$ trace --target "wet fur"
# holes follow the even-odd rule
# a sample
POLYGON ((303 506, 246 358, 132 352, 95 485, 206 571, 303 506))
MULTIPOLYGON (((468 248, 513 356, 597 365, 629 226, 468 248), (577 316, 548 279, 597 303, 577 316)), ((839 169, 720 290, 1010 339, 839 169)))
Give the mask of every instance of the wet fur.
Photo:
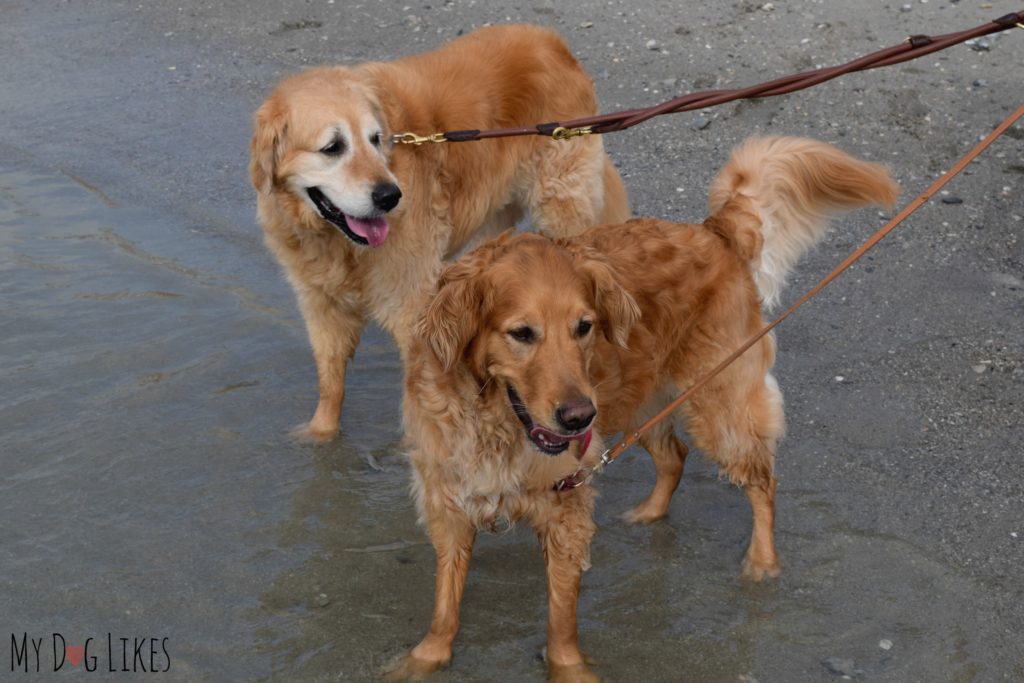
POLYGON ((266 243, 281 264, 295 292, 306 323, 318 373, 320 399, 314 417, 299 433, 319 441, 336 434, 344 396, 345 372, 367 318, 373 318, 391 334, 403 354, 409 345, 411 330, 445 260, 460 250, 478 233, 491 236, 513 225, 525 211, 538 229, 555 236, 575 234, 595 222, 625 220, 629 214, 625 190, 598 137, 559 142, 534 136, 470 142, 391 147, 391 133, 522 126, 595 114, 597 106, 592 83, 555 32, 529 25, 484 28, 429 53, 384 63, 314 68, 284 80, 255 113, 250 169, 266 243), (337 205, 358 216, 373 210, 369 198, 374 183, 396 182, 404 196, 388 215, 390 234, 378 248, 357 245, 321 216, 305 193, 306 185, 323 185, 337 205), (341 161, 319 154, 334 129, 344 131, 350 143, 341 161), (379 131, 383 144, 373 145, 370 139, 379 131))
MULTIPOLYGON (((588 567, 594 493, 591 486, 555 493, 553 483, 576 468, 575 445, 554 459, 533 449, 510 406, 505 386, 512 383, 534 419, 554 429, 553 413, 566 397, 582 393, 597 405, 596 430, 604 434, 630 431, 762 327, 762 301, 779 290, 790 266, 823 232, 828 212, 870 203, 892 204, 898 190, 883 167, 854 159, 825 143, 793 138, 756 138, 738 148, 712 185, 710 217, 702 224, 678 224, 649 218, 597 227, 574 238, 552 240, 536 235, 505 235, 476 249, 444 272, 408 358, 404 416, 414 475, 413 489, 418 511, 437 552, 436 606, 428 635, 393 669, 397 678, 422 675, 449 661, 475 532, 503 520, 524 519, 535 529, 544 552, 549 588, 548 661, 551 680, 595 680, 578 647, 575 612, 581 572, 588 567), (527 324, 538 333, 532 343, 523 344, 507 332, 527 324), (580 319, 596 323, 588 334, 580 334, 580 319)), ((774 452, 785 427, 781 394, 770 372, 776 351, 771 337, 762 340, 682 407, 679 417, 696 445, 748 494, 753 511, 753 532, 743 564, 743 576, 754 581, 779 575, 779 564, 774 545, 774 452)), ((627 515, 632 521, 649 522, 664 516, 682 473, 687 450, 667 420, 640 439, 654 460, 657 478, 650 496, 627 515)), ((583 459, 592 464, 604 448, 596 438, 583 459)))

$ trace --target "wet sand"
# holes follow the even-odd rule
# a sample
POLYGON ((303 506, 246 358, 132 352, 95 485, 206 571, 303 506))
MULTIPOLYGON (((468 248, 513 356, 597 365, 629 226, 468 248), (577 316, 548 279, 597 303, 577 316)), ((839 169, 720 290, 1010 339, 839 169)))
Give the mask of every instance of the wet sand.
MULTIPOLYGON (((80 666, 65 661, 60 672, 118 681, 154 668, 153 680, 373 681, 382 664, 419 640, 432 606, 433 554, 408 499, 399 417, 402 366, 389 339, 370 328, 354 360, 340 438, 325 447, 292 443, 286 433, 314 410, 315 370, 292 295, 261 242, 246 170, 250 114, 279 77, 314 63, 390 58, 434 46, 484 22, 529 21, 558 27, 595 77, 603 112, 648 105, 689 90, 746 85, 881 49, 913 33, 950 33, 1021 8, 1012 3, 916 2, 912 4, 744 3, 688 9, 657 2, 500 5, 459 1, 411 6, 389 3, 177 3, 158 7, 120 2, 7 2, 0 27, 0 321, 0 678, 53 679, 53 644, 90 645, 80 666), (39 674, 30 644, 24 666, 11 653, 24 638, 42 639, 39 674)), ((1024 468, 1024 246, 1024 135, 1019 126, 859 265, 779 330, 778 378, 787 399, 788 434, 779 452, 778 544, 785 570, 778 582, 752 587, 737 578, 751 520, 745 497, 694 454, 668 519, 647 527, 628 526, 617 516, 644 497, 654 475, 644 453, 632 451, 599 479, 598 534, 580 605, 580 642, 608 681, 828 681, 847 676, 876 681, 1006 681, 1024 679, 1024 468)), ((854 75, 794 96, 669 117, 605 139, 641 215, 702 219, 706 187, 730 147, 751 133, 808 134, 890 165, 910 199, 1020 103, 1024 33, 1014 31, 883 71, 854 75)), ((478 540, 452 665, 437 681, 542 681, 545 607, 542 559, 530 531, 521 528, 478 540)), ((793 300, 883 222, 876 211, 863 211, 837 222, 827 241, 800 265, 787 293, 793 300)))

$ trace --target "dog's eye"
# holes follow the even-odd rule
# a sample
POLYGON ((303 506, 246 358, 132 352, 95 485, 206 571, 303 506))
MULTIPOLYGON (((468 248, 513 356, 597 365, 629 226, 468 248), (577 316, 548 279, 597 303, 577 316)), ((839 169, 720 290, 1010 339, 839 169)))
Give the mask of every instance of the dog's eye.
POLYGON ((343 142, 340 138, 336 138, 329 144, 319 150, 320 153, 330 156, 336 156, 340 155, 346 150, 343 142))
POLYGON ((576 330, 576 336, 580 338, 585 337, 591 330, 593 326, 592 322, 588 320, 581 320, 578 324, 576 330))
POLYGON ((380 132, 377 132, 370 136, 369 140, 372 145, 379 148, 381 145, 382 140, 380 132))
POLYGON ((536 337, 534 330, 527 326, 523 326, 512 329, 508 333, 513 339, 519 342, 528 344, 533 342, 536 337))

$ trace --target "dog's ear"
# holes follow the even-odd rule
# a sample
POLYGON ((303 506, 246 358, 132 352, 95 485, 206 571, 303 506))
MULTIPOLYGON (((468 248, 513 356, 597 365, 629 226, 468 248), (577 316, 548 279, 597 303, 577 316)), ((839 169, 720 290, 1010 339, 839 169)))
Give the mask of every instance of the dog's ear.
POLYGON ((367 79, 362 83, 366 89, 367 100, 375 119, 380 126, 382 139, 384 143, 384 149, 390 151, 392 144, 391 140, 393 131, 390 122, 399 116, 395 105, 390 98, 385 97, 386 92, 373 80, 367 79))
POLYGON ((493 261, 495 250, 507 240, 507 234, 482 245, 443 271, 439 280, 437 293, 420 318, 416 331, 419 336, 425 339, 447 373, 458 361, 480 328, 487 297, 485 271, 493 261))
POLYGON ((280 100, 272 96, 257 111, 254 116, 254 131, 250 146, 250 172, 252 183, 258 193, 265 194, 271 190, 275 171, 287 131, 287 112, 280 100))
POLYGON ((600 253, 590 249, 584 249, 576 255, 578 260, 577 269, 592 282, 594 305, 601 320, 602 330, 606 338, 611 342, 626 349, 631 329, 641 319, 641 311, 633 297, 624 289, 614 271, 600 253))

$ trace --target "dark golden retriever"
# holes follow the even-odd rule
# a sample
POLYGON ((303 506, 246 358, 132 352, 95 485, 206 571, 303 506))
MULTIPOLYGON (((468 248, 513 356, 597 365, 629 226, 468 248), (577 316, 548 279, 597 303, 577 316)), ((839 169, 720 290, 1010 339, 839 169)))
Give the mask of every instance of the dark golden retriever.
MULTIPOLYGON (((437 554, 436 605, 428 634, 392 670, 395 677, 421 676, 448 661, 459 622, 459 606, 476 531, 506 520, 525 519, 536 530, 545 556, 549 590, 548 663, 552 680, 595 680, 577 645, 576 606, 581 572, 588 567, 594 494, 589 484, 567 491, 552 490, 555 482, 576 470, 578 459, 593 465, 602 450, 600 434, 632 431, 666 402, 667 396, 690 384, 763 326, 762 303, 774 301, 790 267, 823 233, 828 212, 870 203, 892 204, 898 189, 882 166, 854 159, 826 143, 795 138, 756 138, 737 148, 711 188, 710 217, 701 224, 678 224, 648 218, 594 228, 574 238, 552 240, 538 235, 505 235, 478 248, 442 273, 436 297, 423 314, 408 360, 404 416, 414 473, 414 498, 437 554)), ((754 529, 743 563, 743 577, 756 581, 778 575, 780 567, 773 541, 776 445, 784 430, 783 400, 772 374, 774 340, 766 336, 682 407, 678 414, 696 445, 750 498, 754 529)), ((657 469, 653 492, 627 515, 632 521, 649 522, 664 516, 681 476, 686 451, 667 420, 641 438, 657 469)))
POLYGON ((593 223, 624 221, 629 215, 625 190, 598 136, 562 142, 540 137, 508 138, 456 144, 392 145, 391 133, 516 127, 595 115, 597 104, 592 82, 555 32, 530 25, 483 28, 431 52, 386 63, 315 68, 283 80, 255 114, 250 169, 265 241, 282 266, 296 294, 307 328, 319 379, 319 401, 313 418, 296 433, 321 442, 336 435, 343 402, 346 367, 355 350, 367 317, 374 319, 392 335, 403 355, 409 344, 411 331, 446 259, 462 249, 477 233, 491 236, 515 223, 524 211, 541 231, 557 236, 574 235, 593 223))

